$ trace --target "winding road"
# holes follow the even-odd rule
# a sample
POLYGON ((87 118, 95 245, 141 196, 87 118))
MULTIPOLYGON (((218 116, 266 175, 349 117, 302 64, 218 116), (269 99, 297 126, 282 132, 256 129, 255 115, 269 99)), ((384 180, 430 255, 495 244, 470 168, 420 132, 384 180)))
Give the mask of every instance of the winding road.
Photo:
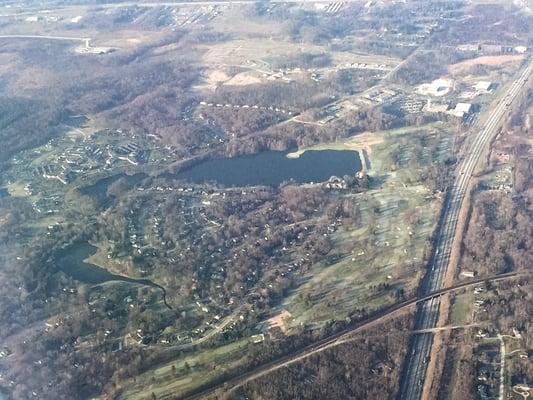
MULTIPOLYGON (((460 211, 470 179, 481 156, 498 131, 512 103, 523 89, 533 70, 533 61, 528 60, 516 79, 507 89, 507 94, 501 98, 490 114, 484 127, 478 131, 473 132, 466 152, 466 156, 457 169, 455 180, 446 195, 435 244, 428 266, 427 274, 421 290, 422 295, 436 291, 442 288, 444 279, 447 271, 460 211)), ((399 400, 417 400, 421 398, 423 386, 433 338, 433 333, 424 333, 413 336, 404 366, 399 395, 399 400)), ((419 304, 415 322, 415 330, 423 330, 435 328, 439 314, 440 298, 434 298, 419 304)))

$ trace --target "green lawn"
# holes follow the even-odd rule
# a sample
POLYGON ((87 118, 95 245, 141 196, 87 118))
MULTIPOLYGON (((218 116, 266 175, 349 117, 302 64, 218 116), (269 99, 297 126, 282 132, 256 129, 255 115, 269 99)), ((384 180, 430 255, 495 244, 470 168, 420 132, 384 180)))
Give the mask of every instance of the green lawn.
POLYGON ((254 346, 251 338, 247 338, 213 349, 201 350, 189 356, 181 357, 158 366, 136 377, 135 381, 131 380, 123 384, 124 391, 118 399, 139 400, 149 399, 153 391, 159 399, 172 395, 177 395, 214 379, 221 374, 238 366, 239 362, 246 353, 249 346, 254 346))
POLYGON ((475 300, 474 295, 472 290, 468 290, 462 294, 458 294, 455 298, 453 304, 451 308, 450 319, 450 323, 453 325, 461 325, 469 323, 471 318, 472 308, 475 300))
POLYGON ((353 196, 353 201, 361 205, 362 221, 361 226, 354 229, 341 229, 331 237, 335 247, 351 250, 331 264, 322 263, 314 265, 306 276, 302 279, 303 283, 286 298, 283 305, 293 316, 292 327, 303 323, 320 324, 332 319, 342 320, 356 309, 372 310, 396 302, 395 294, 396 290, 414 288, 424 266, 423 259, 426 242, 432 231, 435 220, 435 200, 424 199, 428 192, 422 187, 399 187, 392 191, 377 190, 353 196), (369 221, 368 201, 372 201, 380 207, 374 222, 369 221), (417 224, 410 224, 405 222, 405 211, 415 209, 419 220, 417 224), (380 284, 389 288, 379 288, 380 284))

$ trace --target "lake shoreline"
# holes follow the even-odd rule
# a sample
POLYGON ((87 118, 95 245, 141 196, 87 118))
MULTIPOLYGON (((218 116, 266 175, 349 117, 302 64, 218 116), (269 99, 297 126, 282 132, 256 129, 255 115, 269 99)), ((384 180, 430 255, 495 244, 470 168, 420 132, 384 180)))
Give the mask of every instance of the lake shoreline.
POLYGON ((148 279, 140 278, 133 278, 112 273, 106 269, 97 265, 86 261, 91 256, 97 251, 96 247, 87 242, 80 242, 60 251, 58 255, 57 265, 62 272, 74 279, 83 283, 96 285, 108 282, 116 281, 142 285, 147 286, 161 290, 163 295, 163 302, 168 309, 173 309, 167 302, 166 297, 166 289, 160 285, 155 283, 148 279))
POLYGON ((232 158, 224 158, 208 160, 172 175, 173 178, 199 184, 213 182, 220 185, 237 187, 254 186, 269 186, 276 187, 285 182, 293 182, 302 184, 326 182, 332 176, 354 175, 366 167, 358 151, 352 149, 344 148, 342 149, 305 149, 294 152, 280 151, 266 151, 251 155, 245 155, 232 158))

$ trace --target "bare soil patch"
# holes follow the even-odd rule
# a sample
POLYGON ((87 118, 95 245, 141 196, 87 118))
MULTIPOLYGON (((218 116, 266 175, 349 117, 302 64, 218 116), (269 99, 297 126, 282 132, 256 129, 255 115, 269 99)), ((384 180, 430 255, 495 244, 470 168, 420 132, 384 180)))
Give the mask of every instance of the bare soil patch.
POLYGON ((243 72, 237 74, 223 84, 227 85, 238 86, 243 86, 256 84, 261 83, 261 79, 255 74, 251 72, 243 72))
POLYGON ((287 310, 283 310, 282 312, 266 321, 268 325, 272 328, 278 327, 283 333, 286 333, 288 329, 288 323, 287 325, 288 320, 291 316, 291 315, 287 310))
POLYGON ((370 154, 372 151, 372 146, 383 142, 383 137, 372 132, 364 132, 364 133, 357 135, 350 139, 345 142, 346 145, 351 146, 356 150, 360 149, 364 149, 370 154))
POLYGON ((120 30, 114 31, 112 35, 106 35, 102 34, 92 35, 89 33, 83 35, 83 36, 92 38, 91 45, 96 46, 116 47, 122 49, 128 49, 135 48, 142 45, 156 44, 159 41, 165 37, 165 33, 153 31, 144 31, 130 30, 124 29, 126 30, 120 30))
POLYGON ((207 90, 213 91, 219 86, 223 84, 232 78, 224 72, 219 70, 213 70, 206 73, 203 78, 203 82, 195 87, 198 90, 206 89, 207 90))

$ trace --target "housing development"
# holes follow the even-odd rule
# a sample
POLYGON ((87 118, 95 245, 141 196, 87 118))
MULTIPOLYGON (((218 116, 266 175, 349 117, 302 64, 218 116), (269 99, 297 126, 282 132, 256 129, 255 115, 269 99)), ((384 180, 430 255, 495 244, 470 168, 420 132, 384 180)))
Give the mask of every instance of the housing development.
POLYGON ((532 120, 533 116, 533 2, 526 0, 355 0, 336 2, 321 0, 154 1, 0 0, 0 360, 0 400, 53 399, 149 400, 160 399, 440 399, 526 399, 533 393, 531 268, 533 264, 532 120))

